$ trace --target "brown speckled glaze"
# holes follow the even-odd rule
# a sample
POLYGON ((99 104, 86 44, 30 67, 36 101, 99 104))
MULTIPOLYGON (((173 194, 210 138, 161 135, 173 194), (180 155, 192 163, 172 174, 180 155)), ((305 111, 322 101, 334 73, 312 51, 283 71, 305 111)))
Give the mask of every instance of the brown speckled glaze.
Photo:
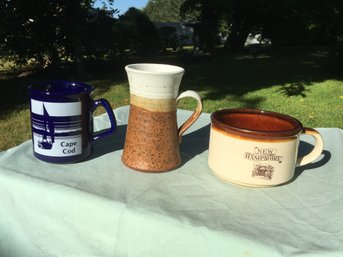
POLYGON ((152 111, 130 104, 130 112, 126 136, 124 151, 123 150, 122 160, 125 165, 136 170, 147 172, 162 172, 171 170, 181 165, 181 160, 179 148, 178 131, 176 115, 176 109, 171 111, 166 112, 152 111))
POLYGON ((130 110, 125 143, 122 158, 122 162, 127 166, 135 170, 154 173, 168 171, 177 168, 182 162, 180 154, 179 143, 183 134, 196 120, 200 116, 202 109, 202 103, 200 95, 194 91, 188 90, 178 95, 179 86, 184 72, 183 68, 175 66, 162 64, 144 63, 138 63, 125 66, 128 77, 130 89, 130 110), (197 100, 197 105, 196 109, 190 117, 178 128, 177 121, 177 107, 179 100, 186 97, 190 97, 197 100))

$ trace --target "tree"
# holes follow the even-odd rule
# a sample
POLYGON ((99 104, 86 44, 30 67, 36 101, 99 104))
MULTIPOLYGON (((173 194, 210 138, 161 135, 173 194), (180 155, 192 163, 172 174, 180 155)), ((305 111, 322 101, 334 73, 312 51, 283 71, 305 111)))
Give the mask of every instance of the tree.
MULTIPOLYGON (((61 60, 73 60, 78 70, 82 70, 83 58, 83 51, 86 47, 88 40, 94 31, 90 30, 97 26, 90 26, 94 20, 94 16, 91 12, 94 0, 38 0, 32 1, 10 0, 0 0, 0 42, 3 42, 3 51, 7 52, 7 57, 12 59, 17 63, 27 63, 29 60, 35 62, 41 66, 52 64, 58 65, 61 60)), ((104 19, 106 18, 113 20, 113 17, 105 16, 103 12, 99 15, 104 19)), ((114 0, 109 0, 110 4, 114 0)))
POLYGON ((244 47, 245 40, 250 33, 260 34, 264 37, 270 38, 274 45, 298 45, 321 44, 327 44, 335 40, 338 34, 342 34, 342 25, 342 11, 343 1, 337 0, 329 0, 324 3, 319 0, 258 0, 254 1, 248 0, 186 0, 181 8, 183 15, 195 10, 199 11, 198 19, 200 24, 211 24, 211 31, 214 31, 215 26, 219 26, 224 23, 228 29, 228 36, 225 45, 226 49, 238 50, 244 47))
POLYGON ((255 32, 259 33, 260 21, 265 14, 264 11, 264 4, 266 1, 257 0, 257 1, 242 0, 240 1, 236 0, 232 0, 228 2, 225 9, 226 11, 225 16, 224 16, 228 25, 229 25, 230 31, 224 46, 227 49, 237 50, 243 48, 246 40, 250 32, 255 32))
POLYGON ((128 50, 137 55, 142 56, 152 54, 158 51, 160 47, 159 36, 156 28, 147 16, 141 11, 135 8, 130 8, 125 14, 119 17, 116 27, 116 31, 115 31, 117 39, 119 52, 124 54, 126 50, 128 50))
POLYGON ((143 11, 150 19, 151 21, 158 22, 179 22, 181 21, 180 10, 181 6, 185 0, 149 0, 143 11))
POLYGON ((163 26, 159 28, 158 27, 158 32, 161 43, 161 48, 163 49, 172 48, 173 50, 177 50, 179 46, 179 38, 177 34, 177 32, 175 28, 171 26, 163 26))
POLYGON ((116 53, 116 46, 117 42, 116 39, 115 28, 118 20, 113 18, 114 13, 116 13, 116 10, 96 9, 91 9, 91 14, 88 20, 88 26, 86 30, 82 37, 82 43, 83 49, 82 54, 87 56, 90 58, 94 58, 98 60, 105 59, 113 58, 116 53))
POLYGON ((326 45, 331 43, 336 40, 337 35, 339 32, 339 27, 337 21, 342 21, 342 11, 343 1, 329 0, 324 3, 319 0, 301 0, 297 1, 291 0, 284 0, 276 2, 271 0, 265 1, 266 3, 263 8, 264 10, 264 18, 259 20, 261 31, 265 36, 271 39, 274 45, 326 45))
POLYGON ((181 7, 181 16, 186 20, 191 19, 189 23, 193 23, 194 32, 199 41, 198 45, 200 49, 208 52, 212 51, 217 41, 219 33, 220 23, 223 13, 223 6, 225 6, 225 2, 218 0, 214 0, 210 1, 206 0, 186 0, 181 7))

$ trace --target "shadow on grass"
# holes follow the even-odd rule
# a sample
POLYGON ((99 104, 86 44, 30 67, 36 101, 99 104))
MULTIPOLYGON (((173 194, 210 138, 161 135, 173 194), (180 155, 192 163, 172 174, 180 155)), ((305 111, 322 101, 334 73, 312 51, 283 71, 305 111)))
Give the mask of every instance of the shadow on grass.
MULTIPOLYGON (((305 86, 313 83, 335 78, 336 75, 330 72, 330 61, 328 55, 324 53, 320 54, 315 54, 312 52, 300 52, 296 51, 291 53, 285 52, 273 52, 266 54, 262 54, 255 56, 242 54, 240 55, 222 55, 215 57, 210 61, 198 62, 190 63, 186 68, 186 73, 184 77, 183 85, 194 90, 199 90, 207 92, 204 97, 205 99, 216 100, 223 99, 229 95, 240 97, 249 92, 277 85, 287 85, 282 88, 282 93, 288 96, 299 95, 306 97, 306 91, 305 86)), ((264 99, 255 99, 259 101, 264 99)))
POLYGON ((182 81, 180 91, 190 89, 202 92, 204 100, 220 100, 229 97, 243 103, 245 107, 255 108, 269 96, 262 96, 248 99, 244 97, 246 93, 276 85, 284 85, 280 92, 288 96, 299 95, 306 97, 306 85, 310 85, 315 82, 319 82, 329 79, 335 79, 337 75, 330 72, 331 62, 330 57, 324 52, 319 52, 299 50, 286 51, 280 50, 255 55, 247 54, 230 54, 218 52, 211 56, 163 56, 147 59, 130 59, 112 62, 91 62, 87 64, 84 76, 77 77, 69 67, 58 70, 47 70, 20 77, 16 74, 7 78, 0 75, 1 92, 0 97, 0 105, 1 111, 0 118, 19 106, 28 105, 29 101, 27 86, 32 83, 56 79, 72 80, 92 83, 96 88, 97 94, 105 93, 115 84, 127 82, 124 66, 129 63, 138 62, 153 62, 173 64, 184 67, 186 71, 182 81))
POLYGON ((286 85, 280 89, 281 92, 288 96, 295 96, 299 95, 303 97, 306 97, 306 91, 305 86, 308 85, 309 85, 309 83, 299 82, 295 82, 288 85, 286 85))

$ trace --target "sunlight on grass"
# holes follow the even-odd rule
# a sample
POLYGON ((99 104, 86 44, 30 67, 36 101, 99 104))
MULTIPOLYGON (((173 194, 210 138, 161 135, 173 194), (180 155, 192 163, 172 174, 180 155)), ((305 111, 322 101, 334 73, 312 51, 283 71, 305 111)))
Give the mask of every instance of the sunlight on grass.
MULTIPOLYGON (((234 108, 256 108, 279 112, 290 115, 298 119, 307 127, 334 127, 343 128, 343 81, 340 76, 331 71, 330 57, 322 53, 316 53, 306 54, 301 52, 292 54, 279 52, 275 54, 256 56, 244 54, 233 56, 218 56, 212 59, 175 59, 170 58, 163 61, 184 67, 186 71, 181 84, 180 93, 188 89, 197 91, 203 98, 204 112, 210 113, 219 109, 234 108)), ((13 147, 31 138, 29 107, 28 99, 17 94, 18 90, 27 90, 28 81, 23 78, 19 81, 2 78, 1 84, 7 83, 12 90, 1 96, 3 105, 7 109, 2 110, 0 124, 0 151, 13 147), (12 101, 13 97, 17 97, 18 103, 16 104, 12 101), (14 103, 14 105, 8 108, 6 103, 14 103)), ((99 68, 100 74, 90 76, 89 80, 83 81, 96 87, 93 94, 93 99, 104 98, 109 101, 113 109, 129 104, 129 87, 124 69, 104 66, 99 68)), ((182 109, 195 110, 197 102, 193 99, 187 98, 180 101, 178 107, 182 109)), ((104 113, 104 108, 98 108, 95 112, 95 116, 104 113)))
POLYGON ((31 138, 30 118, 30 114, 28 106, 23 106, 19 109, 14 111, 4 119, 0 123, 0 150, 4 150, 17 145, 31 138))
MULTIPOLYGON (((256 108, 279 112, 293 116, 301 120, 304 126, 315 127, 338 127, 343 128, 343 102, 340 97, 343 93, 343 82, 335 80, 328 80, 323 82, 304 86, 303 95, 287 95, 284 89, 289 84, 273 86, 250 92, 241 96, 229 95, 225 95, 219 99, 207 99, 206 96, 210 91, 198 91, 203 98, 203 104, 204 112, 210 113, 216 110, 228 108, 256 108)), ((98 96, 109 100, 113 108, 129 104, 129 89, 127 84, 113 86, 109 90, 98 96)), ((190 98, 180 100, 178 107, 182 109, 193 110, 196 108, 196 101, 190 98)))
MULTIPOLYGON (((274 86, 250 92, 239 97, 232 95, 227 95, 219 100, 206 99, 207 91, 199 92, 204 98, 204 112, 212 112, 219 109, 232 108, 255 108, 278 112, 290 115, 300 120, 304 126, 313 127, 336 127, 343 128, 343 102, 340 97, 343 93, 343 82, 335 80, 329 80, 322 82, 304 86, 303 95, 288 96, 283 89, 289 84, 274 86)), ((196 105, 195 101, 186 99, 180 103, 179 107, 192 110, 196 105)))

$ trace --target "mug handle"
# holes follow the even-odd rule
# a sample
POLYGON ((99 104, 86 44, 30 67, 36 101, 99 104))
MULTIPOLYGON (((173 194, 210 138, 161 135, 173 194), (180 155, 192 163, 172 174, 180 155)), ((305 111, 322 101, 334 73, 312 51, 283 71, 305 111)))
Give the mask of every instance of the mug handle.
POLYGON ((176 100, 176 101, 178 105, 179 100, 183 98, 189 97, 193 98, 197 100, 197 105, 196 109, 190 117, 182 124, 178 130, 179 143, 183 142, 182 141, 182 134, 198 119, 202 111, 203 106, 202 105, 202 101, 200 96, 197 92, 190 90, 188 90, 180 94, 176 100))
POLYGON ((97 134, 93 133, 93 135, 92 142, 93 142, 103 137, 111 134, 115 132, 117 126, 115 117, 112 109, 109 103, 106 99, 102 99, 102 98, 93 101, 92 111, 92 115, 93 113, 97 107, 103 106, 108 114, 111 125, 109 129, 108 129, 103 132, 97 134))
POLYGON ((318 131, 315 130, 310 128, 304 128, 302 132, 302 134, 306 134, 312 136, 315 140, 314 147, 312 151, 308 154, 304 156, 300 157, 297 158, 296 166, 302 166, 312 162, 322 153, 324 145, 323 139, 322 138, 318 131))

